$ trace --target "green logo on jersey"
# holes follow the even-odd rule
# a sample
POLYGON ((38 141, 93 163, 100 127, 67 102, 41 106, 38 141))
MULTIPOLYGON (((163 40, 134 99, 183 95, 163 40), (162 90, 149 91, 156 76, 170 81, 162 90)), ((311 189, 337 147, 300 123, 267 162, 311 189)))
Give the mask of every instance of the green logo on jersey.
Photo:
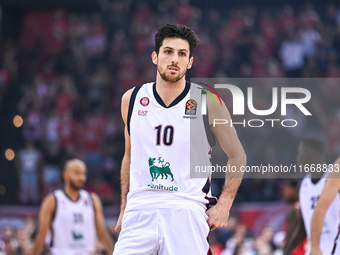
POLYGON ((72 230, 72 235, 74 240, 78 240, 83 239, 83 235, 81 233, 77 233, 73 231, 72 230))
POLYGON ((171 181, 173 181, 174 180, 173 175, 169 167, 170 165, 170 163, 168 162, 164 163, 164 159, 162 157, 158 157, 158 163, 162 166, 156 166, 155 164, 156 158, 153 158, 149 157, 149 166, 150 174, 152 178, 152 181, 154 181, 154 179, 158 179, 158 178, 161 174, 161 179, 163 179, 164 175, 166 180, 169 174, 170 175, 172 179, 171 181))

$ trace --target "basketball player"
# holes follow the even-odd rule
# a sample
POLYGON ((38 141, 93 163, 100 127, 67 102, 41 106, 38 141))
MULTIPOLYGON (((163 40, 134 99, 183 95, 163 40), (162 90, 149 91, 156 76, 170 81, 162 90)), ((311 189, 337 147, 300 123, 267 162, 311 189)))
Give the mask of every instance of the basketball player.
MULTIPOLYGON (((292 243, 286 245, 291 247, 288 250, 295 247, 304 240, 307 235, 307 249, 305 254, 310 254, 311 246, 311 238, 312 232, 311 227, 313 214, 319 198, 327 180, 328 173, 326 168, 326 172, 322 171, 311 171, 311 173, 307 173, 300 183, 299 194, 299 200, 301 213, 303 222, 296 222, 296 227, 294 235, 291 239, 292 243)), ((297 160, 297 164, 302 166, 303 168, 310 169, 318 165, 322 167, 325 163, 325 158, 323 145, 319 140, 312 138, 306 138, 299 144, 297 160)), ((323 227, 322 236, 320 246, 324 254, 331 254, 331 253, 337 233, 337 229, 334 228, 334 225, 338 225, 339 220, 338 216, 340 209, 340 200, 334 202, 327 215, 327 219, 323 227)), ((290 254, 289 252, 285 252, 285 254, 290 254)))
POLYGON ((208 98, 209 119, 204 119, 201 113, 201 90, 185 80, 186 71, 191 68, 193 61, 192 53, 198 42, 198 37, 191 29, 183 25, 169 24, 159 29, 155 37, 155 50, 152 54, 152 60, 157 68, 156 82, 145 84, 127 91, 122 98, 122 116, 125 123, 125 154, 122 162, 121 175, 121 210, 115 231, 120 232, 114 255, 139 255, 143 254, 154 255, 189 254, 202 255, 211 254, 207 238, 210 230, 227 225, 230 209, 239 186, 242 179, 242 175, 227 176, 224 188, 218 202, 216 198, 210 197, 210 178, 190 178, 190 164, 209 165, 210 137, 204 133, 213 131, 229 158, 228 164, 239 170, 246 162, 246 156, 237 136, 235 129, 229 125, 213 125, 213 119, 226 119, 230 121, 230 115, 225 105, 216 105, 208 98), (190 126, 196 128, 190 130, 190 126))
POLYGON ((329 221, 329 214, 333 209, 335 203, 339 204, 340 200, 339 194, 340 188, 340 178, 339 174, 340 158, 338 158, 333 165, 333 171, 331 172, 329 177, 322 192, 312 218, 311 229, 312 233, 311 238, 311 247, 312 249, 310 254, 313 255, 340 254, 340 238, 339 211, 337 211, 337 218, 333 218, 333 221, 329 221), (323 226, 327 223, 332 230, 332 232, 336 232, 336 236, 332 239, 332 243, 330 247, 330 253, 327 253, 322 249, 324 240, 322 239, 324 231, 323 226))
POLYGON ((82 189, 86 181, 86 167, 83 161, 77 159, 73 159, 66 162, 63 174, 65 185, 63 190, 57 190, 52 194, 47 195, 42 203, 39 218, 39 229, 32 251, 32 255, 40 255, 44 247, 46 235, 50 229, 51 236, 50 249, 52 255, 89 255, 95 254, 97 237, 103 244, 107 253, 111 254, 113 250, 113 243, 104 225, 104 219, 101 202, 99 198, 96 194, 88 192, 82 189))

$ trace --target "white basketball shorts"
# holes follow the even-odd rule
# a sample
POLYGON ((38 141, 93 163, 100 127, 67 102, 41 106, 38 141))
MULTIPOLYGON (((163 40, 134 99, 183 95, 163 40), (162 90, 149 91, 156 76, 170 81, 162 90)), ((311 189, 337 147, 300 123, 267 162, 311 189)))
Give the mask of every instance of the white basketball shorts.
POLYGON ((207 238, 210 230, 208 223, 207 224, 208 217, 203 210, 193 209, 162 209, 139 211, 130 211, 124 213, 122 224, 122 229, 115 247, 113 255, 201 255, 211 254, 207 238))

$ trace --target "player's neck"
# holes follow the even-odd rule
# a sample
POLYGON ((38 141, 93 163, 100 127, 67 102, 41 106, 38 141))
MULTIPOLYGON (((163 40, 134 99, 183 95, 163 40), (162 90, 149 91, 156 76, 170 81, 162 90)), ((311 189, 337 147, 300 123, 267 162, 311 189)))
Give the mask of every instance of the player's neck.
POLYGON ((312 172, 311 179, 314 184, 318 183, 323 176, 325 174, 322 172, 319 173, 315 172, 313 174, 312 172))
POLYGON ((156 91, 163 101, 165 105, 169 105, 182 93, 185 88, 186 83, 184 75, 180 80, 175 83, 167 82, 162 79, 159 75, 157 75, 156 82, 156 91))
POLYGON ((75 190, 70 187, 66 185, 64 188, 64 191, 67 196, 73 201, 75 202, 79 199, 80 195, 79 190, 75 190))

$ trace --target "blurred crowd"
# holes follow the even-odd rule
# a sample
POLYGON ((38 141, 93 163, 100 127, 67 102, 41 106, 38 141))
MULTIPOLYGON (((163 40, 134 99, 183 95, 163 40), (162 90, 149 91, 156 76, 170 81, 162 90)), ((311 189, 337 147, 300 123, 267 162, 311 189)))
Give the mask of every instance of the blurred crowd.
MULTIPOLYGON (((86 188, 99 194, 105 206, 119 204, 119 171, 124 149, 123 124, 120 115, 120 98, 127 89, 155 79, 156 69, 149 58, 154 46, 153 37, 158 27, 170 22, 184 23, 194 29, 200 37, 201 44, 194 52, 195 63, 189 77, 224 77, 253 78, 306 77, 340 78, 340 8, 334 3, 317 8, 310 4, 298 9, 288 5, 264 8, 249 6, 224 9, 202 6, 197 2, 171 0, 170 1, 123 1, 105 2, 102 13, 82 13, 68 10, 40 11, 28 11, 24 14, 19 41, 9 40, 1 33, 0 92, 14 83, 20 83, 20 100, 14 106, 25 121, 22 130, 22 146, 15 159, 20 189, 12 203, 38 204, 44 195, 62 185, 61 172, 63 161, 74 156, 85 160, 90 178, 86 188)), ((298 142, 306 132, 306 128, 313 126, 313 132, 321 137, 329 150, 328 155, 331 159, 340 153, 340 110, 338 98, 340 86, 331 81, 321 88, 316 86, 314 92, 318 97, 313 106, 320 111, 313 124, 294 112, 288 113, 300 119, 300 128, 292 129, 279 136, 267 129, 248 131, 238 129, 239 135, 248 155, 248 164, 265 163, 291 163, 295 158, 294 151, 298 142)), ((272 201, 280 199, 280 180, 244 180, 237 201, 272 201), (247 192, 250 188, 256 192, 247 192)), ((254 103, 262 104, 261 98, 254 103)), ((270 88, 263 93, 272 93, 270 88)))
POLYGON ((284 243, 285 233, 282 231, 274 234, 273 230, 269 227, 264 227, 260 233, 256 236, 249 231, 246 226, 238 222, 237 216, 231 216, 229 220, 227 228, 221 228, 213 231, 209 237, 210 247, 211 245, 212 254, 217 255, 252 255, 259 254, 264 255, 283 254, 284 243))

